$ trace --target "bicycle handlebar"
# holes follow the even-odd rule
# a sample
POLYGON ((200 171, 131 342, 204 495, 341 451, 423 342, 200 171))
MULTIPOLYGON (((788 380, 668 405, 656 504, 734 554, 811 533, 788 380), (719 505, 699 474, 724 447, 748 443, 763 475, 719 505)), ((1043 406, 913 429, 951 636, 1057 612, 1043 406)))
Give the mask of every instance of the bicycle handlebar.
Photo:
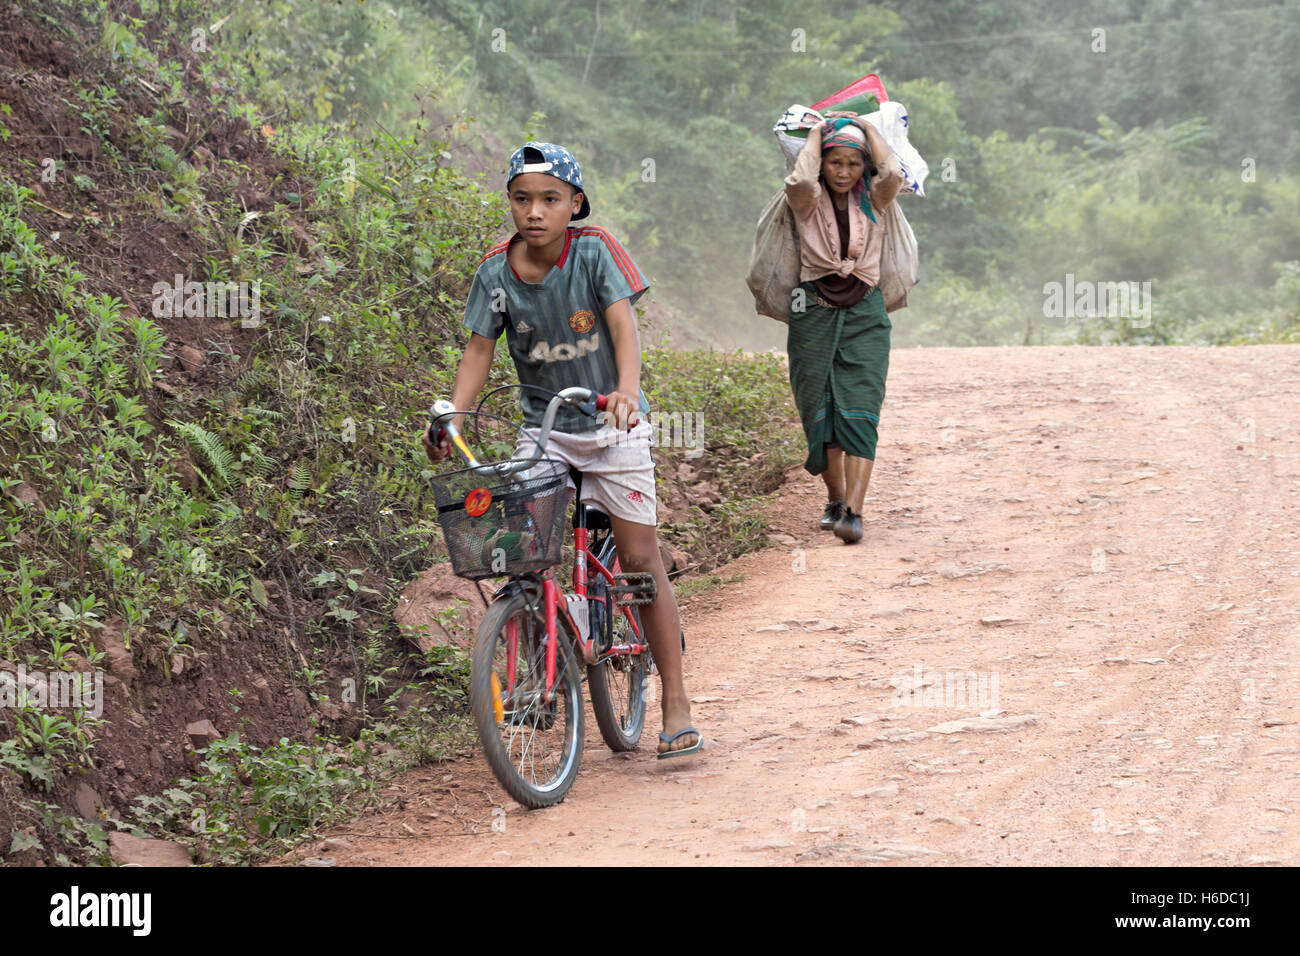
POLYGON ((529 469, 541 458, 561 403, 568 404, 593 417, 597 411, 604 411, 607 406, 607 396, 585 387, 573 386, 560 391, 549 401, 533 453, 529 458, 487 465, 478 462, 457 428, 450 420, 454 415, 464 414, 447 400, 438 400, 431 408, 430 432, 434 444, 440 443, 443 433, 466 461, 470 468, 500 477, 504 477, 529 469))

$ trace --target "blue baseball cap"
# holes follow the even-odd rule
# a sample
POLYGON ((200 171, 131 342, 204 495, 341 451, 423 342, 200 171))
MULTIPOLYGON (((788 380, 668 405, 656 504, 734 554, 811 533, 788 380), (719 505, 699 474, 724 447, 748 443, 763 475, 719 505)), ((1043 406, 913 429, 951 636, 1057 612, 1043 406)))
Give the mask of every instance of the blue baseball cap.
POLYGON ((582 182, 580 165, 571 152, 558 144, 530 141, 512 153, 507 174, 507 189, 514 178, 524 173, 540 172, 562 180, 583 193, 583 201, 580 211, 571 218, 575 220, 586 218, 590 212, 590 205, 582 182))

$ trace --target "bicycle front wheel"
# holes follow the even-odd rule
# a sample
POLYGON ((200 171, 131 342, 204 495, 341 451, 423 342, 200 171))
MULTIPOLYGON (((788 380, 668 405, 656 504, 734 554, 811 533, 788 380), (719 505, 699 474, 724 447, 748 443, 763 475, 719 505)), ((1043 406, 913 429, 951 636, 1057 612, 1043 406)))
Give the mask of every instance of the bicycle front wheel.
POLYGON ((577 776, 584 742, 584 717, 580 675, 568 635, 561 629, 556 650, 554 695, 550 701, 545 700, 545 623, 539 611, 531 608, 525 594, 511 594, 493 603, 477 631, 471 670, 471 707, 487 761, 506 793, 530 810, 553 805, 563 800, 577 776))

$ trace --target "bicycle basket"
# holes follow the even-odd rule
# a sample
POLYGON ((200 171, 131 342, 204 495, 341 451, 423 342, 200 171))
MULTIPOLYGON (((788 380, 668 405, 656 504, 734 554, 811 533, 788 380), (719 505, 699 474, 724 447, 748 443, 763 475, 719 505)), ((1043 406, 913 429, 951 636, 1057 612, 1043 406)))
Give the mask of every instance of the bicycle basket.
POLYGON ((466 467, 430 478, 440 522, 455 575, 472 580, 542 571, 561 562, 569 498, 567 465, 544 457, 524 473, 502 478, 466 467))

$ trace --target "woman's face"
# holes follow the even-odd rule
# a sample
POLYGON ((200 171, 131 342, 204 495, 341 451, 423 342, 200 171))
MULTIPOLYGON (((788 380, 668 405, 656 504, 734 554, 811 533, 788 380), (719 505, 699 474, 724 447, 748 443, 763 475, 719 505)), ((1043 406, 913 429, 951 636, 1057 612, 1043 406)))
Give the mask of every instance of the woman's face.
POLYGON ((865 172, 865 161, 862 151, 852 147, 835 147, 823 153, 821 169, 822 175, 830 189, 835 193, 842 194, 850 192, 865 172))

